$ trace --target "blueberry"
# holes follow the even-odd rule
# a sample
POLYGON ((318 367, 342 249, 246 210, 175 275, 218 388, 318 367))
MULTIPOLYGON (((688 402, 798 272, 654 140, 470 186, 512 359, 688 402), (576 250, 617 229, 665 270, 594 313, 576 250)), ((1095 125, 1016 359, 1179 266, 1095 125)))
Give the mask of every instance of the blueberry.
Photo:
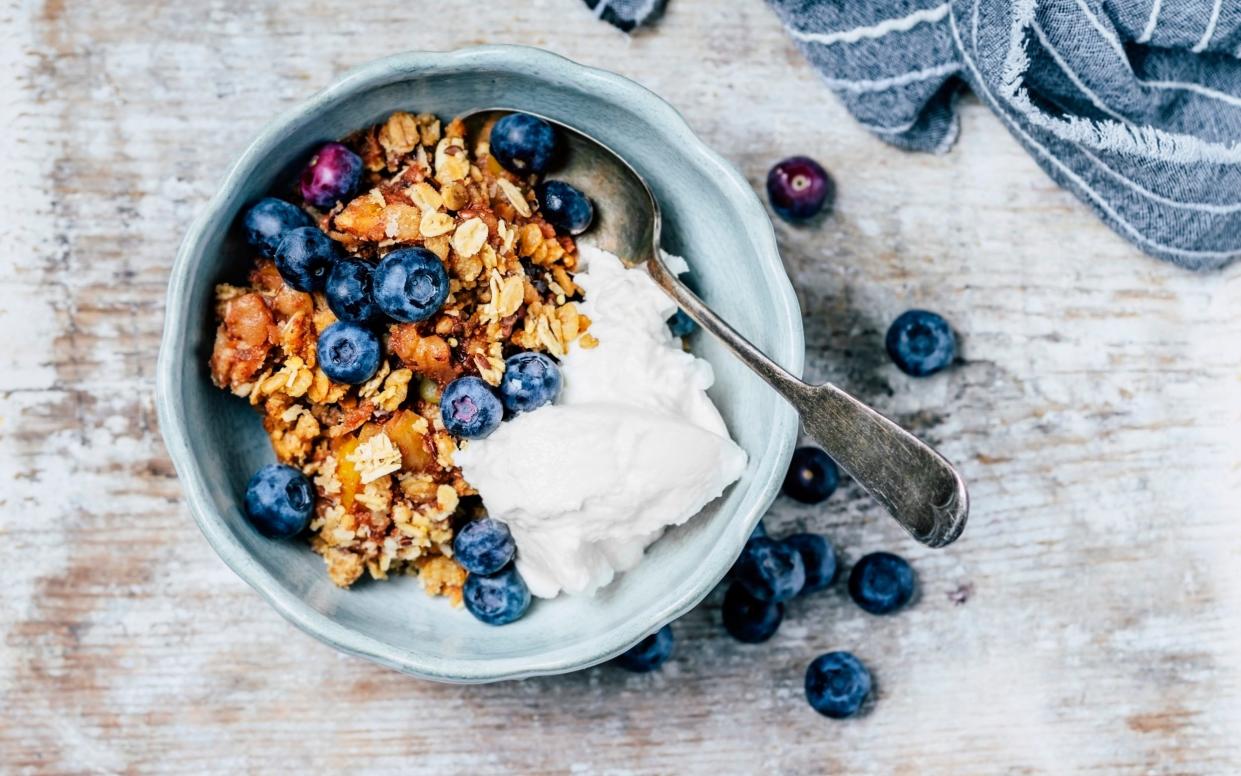
POLYGON ((380 366, 381 346, 379 338, 373 331, 356 323, 339 321, 330 325, 320 334, 317 345, 317 352, 320 369, 333 381, 353 385, 361 384, 372 378, 380 366))
POLYGON ((816 447, 801 447, 794 451, 783 485, 784 492, 792 498, 803 503, 813 504, 823 502, 833 494, 839 483, 839 472, 837 466, 827 453, 816 447))
POLYGON ((391 317, 401 322, 417 322, 429 318, 441 309, 449 293, 449 279, 443 263, 435 254, 425 248, 416 247, 400 249, 389 253, 373 271, 373 295, 378 306, 391 317))
POLYGON ((870 672, 856 657, 847 652, 832 652, 818 656, 807 668, 804 687, 808 703, 819 713, 828 717, 838 719, 850 717, 857 713, 871 692, 872 682, 870 672))
POLYGON ((298 469, 282 464, 272 464, 259 469, 248 482, 244 500, 245 512, 250 523, 262 534, 270 538, 286 538, 294 536, 304 530, 308 524, 314 508, 314 491, 308 478, 298 469))
POLYGON ((258 248, 265 257, 273 257, 281 239, 289 231, 296 228, 313 226, 314 222, 309 215, 291 203, 272 197, 268 197, 260 200, 248 210, 243 220, 243 226, 247 242, 258 248))
POLYGON ((802 558, 806 576, 802 594, 816 592, 829 586, 834 580, 838 569, 837 556, 831 543, 824 536, 808 533, 800 533, 786 537, 783 541, 796 549, 802 558))
POLYGON ((504 625, 521 618, 530 607, 531 595, 526 584, 512 565, 493 575, 469 574, 463 589, 463 601, 467 610, 480 621, 492 625, 504 625))
POLYGON ((536 186, 536 193, 542 214, 547 221, 554 226, 573 235, 579 235, 589 227, 593 219, 594 212, 592 203, 581 191, 566 182, 554 180, 548 180, 536 186))
POLYGON ((305 292, 322 290, 329 274, 339 255, 336 244, 322 231, 313 226, 296 228, 286 233, 277 247, 275 254, 276 267, 288 285, 305 292))
POLYGON ((800 553, 793 546, 764 537, 750 540, 734 568, 736 581, 746 589, 753 597, 763 601, 781 602, 792 598, 797 595, 805 584, 806 573, 800 553))
POLYGON ((750 539, 767 537, 768 533, 764 523, 761 519, 755 526, 750 536, 750 539))
POLYGON ((482 518, 465 524, 457 533, 453 543, 453 554, 458 563, 472 574, 489 575, 497 572, 514 559, 516 548, 508 526, 491 518, 482 518))
POLYGON ((501 118, 492 127, 489 142, 491 155, 505 168, 519 174, 542 173, 550 164, 556 148, 555 132, 549 123, 539 118, 524 113, 511 113, 501 118))
POLYGON ((891 325, 886 335, 885 344, 888 354, 899 369, 909 375, 916 377, 928 376, 942 370, 951 364, 956 355, 956 340, 954 332, 946 320, 936 313, 917 309, 903 312, 891 325))
POLYGON ((357 323, 375 322, 382 317, 382 312, 374 301, 372 292, 373 268, 368 262, 352 258, 337 260, 328 276, 324 290, 329 307, 339 320, 357 323))
POLYGON ((787 221, 796 222, 812 218, 821 212, 834 194, 835 186, 829 174, 815 160, 802 156, 794 156, 779 162, 770 170, 767 180, 767 188, 769 199, 775 212, 787 221))
POLYGON ((357 189, 361 179, 363 160, 341 143, 329 142, 318 149, 308 164, 300 179, 300 193, 306 202, 320 208, 332 208, 337 202, 349 199, 357 189))
POLYGON ((503 417, 503 406, 488 384, 478 377, 466 376, 454 380, 444 388, 440 401, 441 416, 446 429, 450 434, 467 439, 478 439, 487 437, 499 427, 503 417))
POLYGON ((694 332, 697 328, 697 324, 682 310, 678 309, 676 313, 668 320, 668 326, 671 333, 674 337, 683 338, 688 336, 694 332))
POLYGON ((522 352, 509 357, 506 361, 505 371, 498 389, 503 406, 511 413, 528 412, 555 401, 559 396, 563 382, 559 366, 549 357, 539 352, 522 352))
POLYGON ((760 601, 751 596, 742 585, 735 583, 730 586, 725 595, 722 610, 722 617, 725 630, 738 641, 755 644, 766 641, 779 629, 784 613, 783 603, 760 601))
POLYGON ((916 586, 913 570, 905 560, 891 553, 877 552, 862 557, 853 568, 850 574, 848 586, 850 596, 863 610, 876 615, 888 614, 901 608, 911 600, 916 586))
POLYGON ((646 637, 614 660, 617 666, 636 673, 645 673, 658 670, 672 654, 675 644, 675 639, 670 626, 666 625, 659 630, 646 637))

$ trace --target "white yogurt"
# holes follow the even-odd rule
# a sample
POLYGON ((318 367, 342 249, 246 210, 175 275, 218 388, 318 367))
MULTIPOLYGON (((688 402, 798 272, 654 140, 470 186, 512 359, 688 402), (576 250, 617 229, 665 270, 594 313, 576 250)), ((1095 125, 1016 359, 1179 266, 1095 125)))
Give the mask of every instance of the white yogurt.
POLYGON ((490 515, 509 525, 517 546, 517 567, 534 595, 549 598, 561 592, 591 594, 640 561, 644 551, 669 526, 685 523, 740 476, 746 465, 746 454, 730 438, 723 420, 705 392, 714 380, 710 364, 683 351, 665 324, 677 308, 642 269, 627 270, 615 256, 587 245, 579 248, 585 271, 574 279, 586 292, 581 311, 592 320, 589 331, 600 343, 588 351, 575 344, 562 362, 564 389, 558 402, 505 422, 488 438, 470 442, 455 458, 466 479, 478 490, 490 515))

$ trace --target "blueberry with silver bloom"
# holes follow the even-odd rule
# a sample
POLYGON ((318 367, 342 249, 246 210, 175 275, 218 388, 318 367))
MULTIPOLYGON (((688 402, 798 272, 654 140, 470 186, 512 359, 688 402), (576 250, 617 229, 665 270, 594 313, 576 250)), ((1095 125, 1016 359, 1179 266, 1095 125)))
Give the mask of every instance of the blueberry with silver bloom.
POLYGON ((300 180, 300 193, 306 202, 319 208, 325 209, 333 207, 337 202, 349 199, 357 189, 361 179, 363 164, 361 157, 339 142, 329 142, 320 147, 305 169, 300 180))
POLYGON ((554 155, 556 147, 555 131, 549 123, 532 115, 521 113, 512 113, 502 117, 493 125, 489 139, 490 154, 505 168, 519 174, 540 174, 548 167, 554 155))
POLYGON ((339 255, 336 243, 317 227, 310 226, 293 229, 286 233, 275 250, 275 266, 287 284, 300 291, 309 292, 323 290, 329 274, 339 255))
POLYGON ((858 561, 851 571, 848 586, 850 596, 863 610, 876 615, 889 614, 905 606, 913 597, 916 587, 916 581, 912 568, 903 558, 887 552, 877 552, 865 556, 858 561))
POLYGON ((453 542, 453 555, 460 565, 472 574, 490 575, 497 572, 513 560, 516 550, 514 541, 507 525, 492 518, 486 517, 467 523, 457 533, 453 542))
POLYGON ((660 668, 672 654, 675 644, 675 639, 670 626, 666 625, 658 631, 646 637, 628 650, 616 658, 614 662, 620 667, 635 673, 645 673, 654 671, 660 668))
POLYGON ((371 379, 378 370, 381 358, 381 344, 377 335, 369 329, 356 323, 339 321, 327 327, 320 335, 317 345, 317 354, 320 368, 332 381, 352 385, 362 384, 371 379))
POLYGON ((298 469, 282 464, 272 464, 259 469, 248 482, 244 500, 245 514, 251 524, 263 535, 270 538, 286 538, 294 536, 304 530, 308 524, 314 508, 314 491, 308 478, 298 469))
POLYGON ((932 375, 950 366, 956 356, 956 337, 951 327, 943 317, 931 311, 914 309, 901 314, 890 326, 885 339, 886 350, 898 368, 910 376, 921 377, 932 375))
POLYGON ((443 263, 433 252, 421 247, 399 249, 387 254, 375 269, 372 276, 374 298, 379 307, 389 316, 400 322, 418 322, 429 318, 441 309, 449 293, 449 278, 443 263))
POLYGON ((540 210, 546 220, 554 226, 573 235, 579 235, 588 229, 593 220, 594 211, 593 206, 588 197, 575 187, 565 182, 556 180, 548 180, 536 186, 536 193, 540 206, 540 210))
POLYGON ((297 228, 314 226, 314 222, 308 214, 289 202, 272 197, 267 197, 260 200, 249 209, 243 219, 243 227, 248 244, 257 247, 261 254, 269 258, 273 256, 280 241, 287 232, 297 228))
POLYGON ((806 573, 806 580, 801 595, 825 589, 835 578, 838 566, 836 553, 830 542, 824 536, 808 533, 800 533, 786 537, 782 540, 796 549, 801 555, 806 573))
POLYGON ((487 437, 499 427, 503 418, 503 405, 486 382, 476 376, 466 376, 454 380, 445 387, 440 397, 440 410, 445 429, 452 435, 467 439, 479 439, 487 437))
POLYGON ((522 352, 509 357, 506 361, 506 368, 499 387, 500 398, 506 409, 513 414, 530 411, 555 401, 560 393, 563 381, 558 365, 547 355, 536 352, 522 352))
POLYGON ((805 583, 805 569, 800 553, 790 545, 764 537, 749 539, 741 556, 734 567, 734 579, 756 599, 764 601, 781 602, 792 598, 800 592, 805 583))
POLYGON ((847 652, 833 652, 818 656, 807 668, 804 684, 805 693, 810 706, 824 716, 837 719, 851 717, 858 712, 871 692, 872 680, 869 670, 853 655, 847 652))
POLYGON ((329 308, 340 320, 358 323, 366 323, 378 321, 382 318, 382 312, 373 299, 373 267, 368 262, 353 258, 346 258, 337 261, 333 266, 328 276, 324 291, 329 308))
POLYGON ((802 503, 815 504, 823 502, 833 494, 839 483, 839 473, 837 465, 824 450, 814 447, 801 447, 794 451, 783 485, 785 494, 802 503))
POLYGON ((514 567, 510 565, 493 575, 469 574, 463 589, 463 601, 466 609, 478 620, 491 625, 505 625, 522 617, 531 606, 531 595, 526 584, 514 567))

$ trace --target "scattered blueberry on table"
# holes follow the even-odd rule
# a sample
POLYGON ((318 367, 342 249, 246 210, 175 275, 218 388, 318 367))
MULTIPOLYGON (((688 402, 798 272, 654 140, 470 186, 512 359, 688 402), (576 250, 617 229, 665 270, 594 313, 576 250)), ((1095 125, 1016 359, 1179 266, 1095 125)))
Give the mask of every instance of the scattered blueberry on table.
POLYGON ((283 464, 271 464, 259 469, 248 482, 244 499, 245 513, 249 521, 260 533, 269 538, 288 538, 296 535, 307 527, 314 508, 314 490, 308 478, 299 470, 283 464))
POLYGON ((453 541, 453 555, 460 565, 471 574, 491 575, 499 571, 514 559, 516 551, 515 543, 507 525, 493 518, 486 517, 466 523, 457 533, 453 541))
POLYGON ((805 583, 801 591, 802 595, 823 590, 834 581, 838 566, 835 550, 829 541, 824 536, 808 533, 799 533, 784 538, 783 542, 795 548, 801 556, 805 570, 805 583))
POLYGON ((806 575, 801 555, 793 546, 765 537, 750 539, 734 569, 734 579, 753 597, 761 601, 783 602, 796 596, 804 586, 806 575))
POLYGON ((284 234, 275 251, 275 264, 284 281, 299 291, 309 292, 322 290, 339 255, 336 245, 327 235, 316 227, 311 226, 292 229, 284 234))
POLYGON ((542 353, 530 351, 515 354, 506 359, 504 372, 498 390, 505 409, 514 414, 531 411, 556 400, 561 392, 563 380, 559 367, 550 357, 542 353))
POLYGON ((407 322, 418 322, 429 318, 441 309, 449 294, 449 278, 443 263, 433 252, 421 247, 396 249, 383 258, 373 272, 372 279, 374 300, 387 315, 398 321, 407 322))
POLYGON ((835 492, 839 483, 839 471, 837 465, 826 452, 816 447, 799 447, 794 452, 783 485, 785 494, 803 503, 814 504, 823 502, 835 492))
POLYGON ((513 566, 509 565, 494 575, 471 574, 467 577, 463 590, 463 602, 466 609, 479 620, 490 625, 504 625, 520 619, 530 607, 532 598, 527 585, 513 566))
POLYGON ((371 330, 361 325, 344 321, 339 321, 327 327, 320 335, 316 348, 320 368, 332 381, 353 385, 364 383, 373 377, 379 367, 381 356, 381 345, 378 336, 371 330))
POLYGON ((722 619, 725 630, 737 640, 746 643, 755 644, 767 641, 777 632, 784 615, 784 607, 782 603, 759 600, 750 595, 744 587, 737 583, 733 583, 726 592, 722 608, 722 619))
POLYGON ((476 376, 465 376, 452 381, 443 390, 440 401, 441 414, 446 430, 453 435, 466 439, 478 439, 487 437, 498 428, 503 418, 503 405, 486 382, 476 376))
POLYGON ((826 170, 814 160, 804 156, 794 156, 779 162, 770 170, 767 180, 768 197, 774 210, 781 218, 794 223, 808 220, 822 212, 834 195, 835 185, 826 170))
POLYGON ((363 166, 362 158, 339 142, 330 142, 320 147, 307 166, 300 179, 300 193, 306 202, 318 208, 327 209, 333 207, 337 202, 349 199, 356 191, 360 183, 363 166))
POLYGON ((806 697, 809 703, 818 713, 831 718, 839 719, 853 716, 859 711, 871 691, 872 683, 870 672, 855 656, 847 652, 832 652, 817 657, 807 668, 804 685, 806 697))
POLYGON ((373 268, 371 264, 363 260, 351 258, 337 260, 329 273, 324 290, 328 306, 338 319, 356 323, 370 323, 382 319, 382 312, 373 299, 373 268))
POLYGON ((593 206, 588 197, 575 187, 565 182, 556 180, 549 180, 541 183, 535 189, 542 214, 549 223, 573 235, 579 235, 588 229, 594 218, 593 206))
POLYGON ((932 375, 948 367, 954 360, 956 353, 956 339, 952 328, 942 316, 926 310, 915 309, 907 311, 896 318, 887 331, 885 344, 888 354, 899 369, 909 375, 919 377, 932 375))
POLYGON ((273 257, 280 241, 286 233, 296 228, 313 226, 314 222, 308 214, 293 204, 273 197, 267 197, 260 200, 249 209, 243 219, 243 227, 248 244, 258 248, 262 255, 269 258, 273 257))
POLYGON ((655 633, 646 637, 614 660, 615 664, 624 669, 637 673, 645 673, 654 671, 660 668, 672 654, 675 644, 675 639, 670 626, 666 625, 655 633))
POLYGON ((522 174, 541 174, 550 165, 556 149, 555 132, 549 123, 537 117, 522 113, 511 113, 500 118, 492 127, 489 141, 491 154, 505 169, 522 174))
POLYGON ((887 552, 876 552, 862 557, 851 570, 848 586, 850 596, 863 610, 876 615, 889 614, 903 607, 912 599, 916 585, 913 569, 903 558, 887 552))

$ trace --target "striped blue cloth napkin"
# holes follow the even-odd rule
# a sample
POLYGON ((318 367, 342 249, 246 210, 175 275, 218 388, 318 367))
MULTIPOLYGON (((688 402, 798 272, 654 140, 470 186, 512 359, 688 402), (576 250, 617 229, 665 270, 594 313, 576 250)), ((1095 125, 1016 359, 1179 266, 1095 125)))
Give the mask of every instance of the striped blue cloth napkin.
POLYGON ((862 126, 893 145, 910 150, 944 152, 954 143, 960 126, 953 105, 963 82, 1000 118, 1050 176, 1092 208, 1112 229, 1147 253, 1192 269, 1219 268, 1241 255, 1241 37, 1241 3, 1233 0, 812 0, 769 0, 802 50, 862 126))

